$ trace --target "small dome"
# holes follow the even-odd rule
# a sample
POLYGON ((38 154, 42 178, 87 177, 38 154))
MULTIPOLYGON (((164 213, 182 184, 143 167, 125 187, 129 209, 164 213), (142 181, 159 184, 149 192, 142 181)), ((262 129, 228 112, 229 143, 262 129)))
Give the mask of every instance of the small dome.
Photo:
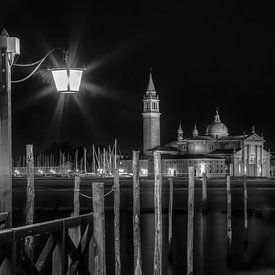
POLYGON ((206 131, 206 135, 209 135, 215 138, 219 138, 223 137, 228 136, 228 130, 226 126, 226 125, 221 122, 219 114, 217 109, 216 111, 216 115, 215 115, 213 123, 212 123, 207 127, 206 131))

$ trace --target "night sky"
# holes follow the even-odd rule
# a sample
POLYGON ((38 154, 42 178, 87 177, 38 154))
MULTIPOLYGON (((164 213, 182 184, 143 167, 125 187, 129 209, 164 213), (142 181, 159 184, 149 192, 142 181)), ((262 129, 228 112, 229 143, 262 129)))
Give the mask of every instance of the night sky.
MULTIPOLYGON (((245 2, 219 1, 201 4, 197 1, 182 1, 178 4, 143 1, 113 2, 103 1, 16 1, 8 0, 5 7, 1 6, 0 13, 0 29, 6 28, 10 36, 18 37, 21 42, 21 54, 17 63, 28 63, 38 60, 53 48, 60 47, 70 50, 73 65, 77 67, 86 67, 81 90, 77 95, 64 96, 57 93, 45 69, 62 62, 62 53, 56 51, 33 77, 26 81, 12 86, 13 130, 13 155, 26 151, 24 145, 31 142, 37 152, 43 150, 52 144, 67 141, 76 146, 84 145, 90 150, 93 143, 97 145, 112 145, 116 136, 122 152, 127 153, 134 149, 142 148, 142 97, 146 90, 151 66, 156 90, 160 97, 161 125, 161 140, 162 144, 175 140, 178 126, 181 121, 184 135, 190 137, 195 121, 200 134, 205 134, 206 126, 212 122, 216 106, 220 111, 221 119, 227 126, 230 134, 250 133, 252 124, 258 134, 264 133, 267 148, 275 148, 274 116, 275 112, 275 28, 274 5, 271 1, 253 1, 245 2)), ((24 68, 12 70, 12 79, 18 79, 27 75, 31 70, 24 68)))

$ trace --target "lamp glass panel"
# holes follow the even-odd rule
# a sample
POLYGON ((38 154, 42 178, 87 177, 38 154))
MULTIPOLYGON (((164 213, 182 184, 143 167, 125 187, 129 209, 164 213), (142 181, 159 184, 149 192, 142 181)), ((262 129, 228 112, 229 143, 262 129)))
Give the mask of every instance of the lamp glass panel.
POLYGON ((72 91, 79 91, 79 89, 81 82, 82 75, 83 71, 81 70, 70 69, 69 84, 71 92, 72 91))
POLYGON ((57 91, 67 91, 68 89, 68 77, 67 72, 64 68, 64 70, 52 70, 52 73, 56 87, 57 91))

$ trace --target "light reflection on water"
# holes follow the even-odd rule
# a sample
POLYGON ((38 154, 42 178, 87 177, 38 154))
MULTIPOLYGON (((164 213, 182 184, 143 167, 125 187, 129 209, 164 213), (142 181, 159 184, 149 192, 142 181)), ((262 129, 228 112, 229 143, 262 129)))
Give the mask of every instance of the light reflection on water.
MULTIPOLYGON (((206 217, 199 212, 195 213, 194 236, 194 274, 275 274, 275 234, 274 225, 267 222, 271 216, 267 219, 263 217, 249 216, 249 228, 248 245, 245 247, 243 235, 243 218, 241 213, 232 215, 233 242, 232 243, 232 260, 231 265, 227 263, 226 256, 226 214, 214 212, 208 213, 206 217)), ((182 213, 174 213, 173 222, 172 261, 169 261, 167 253, 168 247, 168 215, 163 213, 163 274, 174 275, 187 273, 186 271, 187 215, 182 213)), ((153 274, 154 234, 154 213, 143 213, 141 217, 142 253, 142 264, 143 274, 153 274)), ((121 230, 122 274, 133 274, 132 220, 131 212, 124 212, 121 216, 121 230)), ((113 250, 113 238, 107 238, 106 244, 107 248, 107 274, 114 274, 113 267, 114 263, 113 250)), ((107 213, 106 217, 107 229, 106 234, 112 235, 112 213, 107 213)))

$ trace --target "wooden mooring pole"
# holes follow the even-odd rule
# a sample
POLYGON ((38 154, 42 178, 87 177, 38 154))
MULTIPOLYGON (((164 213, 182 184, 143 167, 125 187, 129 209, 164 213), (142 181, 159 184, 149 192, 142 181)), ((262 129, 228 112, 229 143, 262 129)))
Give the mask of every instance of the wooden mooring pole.
POLYGON ((119 176, 119 172, 118 167, 115 168, 114 185, 114 235, 115 255, 115 275, 120 275, 121 273, 121 266, 120 247, 120 193, 119 176))
POLYGON ((204 215, 207 214, 208 209, 207 200, 207 179, 205 171, 202 175, 202 212, 204 215))
POLYGON ((141 275, 142 273, 141 249, 141 245, 140 224, 140 191, 139 170, 139 151, 133 151, 133 233, 134 255, 134 275, 141 275))
MULTIPOLYGON (((73 216, 77 216, 80 215, 80 203, 79 199, 80 191, 80 185, 81 181, 80 176, 75 176, 74 181, 74 209, 72 214, 73 216)), ((75 246, 77 247, 79 242, 81 238, 81 230, 80 226, 75 226, 77 227, 71 228, 68 230, 69 234, 75 246)))
POLYGON ((88 173, 87 172, 87 150, 84 146, 83 150, 83 154, 84 164, 84 174, 88 173))
POLYGON ((154 256, 154 275, 161 275, 162 273, 162 185, 161 164, 161 156, 160 152, 155 151, 157 152, 154 152, 154 197, 155 219, 155 235, 154 256))
POLYGON ((172 230, 173 212, 173 178, 169 178, 169 205, 168 228, 168 256, 171 261, 172 258, 172 230))
POLYGON ((247 179, 245 174, 244 177, 244 183, 243 181, 244 187, 244 243, 247 244, 248 240, 248 221, 247 204, 248 197, 247 190, 247 179))
POLYGON ((104 202, 104 183, 98 182, 93 182, 92 186, 93 194, 93 220, 94 226, 93 224, 95 247, 95 253, 94 257, 95 263, 95 273, 93 274, 100 275, 106 275, 106 267, 105 244, 105 225, 104 202))
MULTIPOLYGON (((33 150, 33 146, 32 144, 28 144, 27 146, 26 144, 26 151, 27 179, 27 184, 26 201, 27 199, 26 206, 26 225, 28 225, 33 224, 34 216, 34 200, 35 196, 34 183, 34 165, 33 150)), ((30 259, 33 259, 34 242, 34 238, 33 236, 29 236, 25 238, 25 250, 30 259)))
POLYGON ((194 167, 189 167, 189 172, 188 193, 188 211, 187 232, 187 275, 192 275, 193 273, 193 250, 194 220, 194 167))
POLYGON ((230 179, 230 175, 226 175, 226 181, 227 199, 227 239, 227 259, 230 260, 231 260, 231 256, 232 238, 232 231, 231 214, 231 192, 230 179))

